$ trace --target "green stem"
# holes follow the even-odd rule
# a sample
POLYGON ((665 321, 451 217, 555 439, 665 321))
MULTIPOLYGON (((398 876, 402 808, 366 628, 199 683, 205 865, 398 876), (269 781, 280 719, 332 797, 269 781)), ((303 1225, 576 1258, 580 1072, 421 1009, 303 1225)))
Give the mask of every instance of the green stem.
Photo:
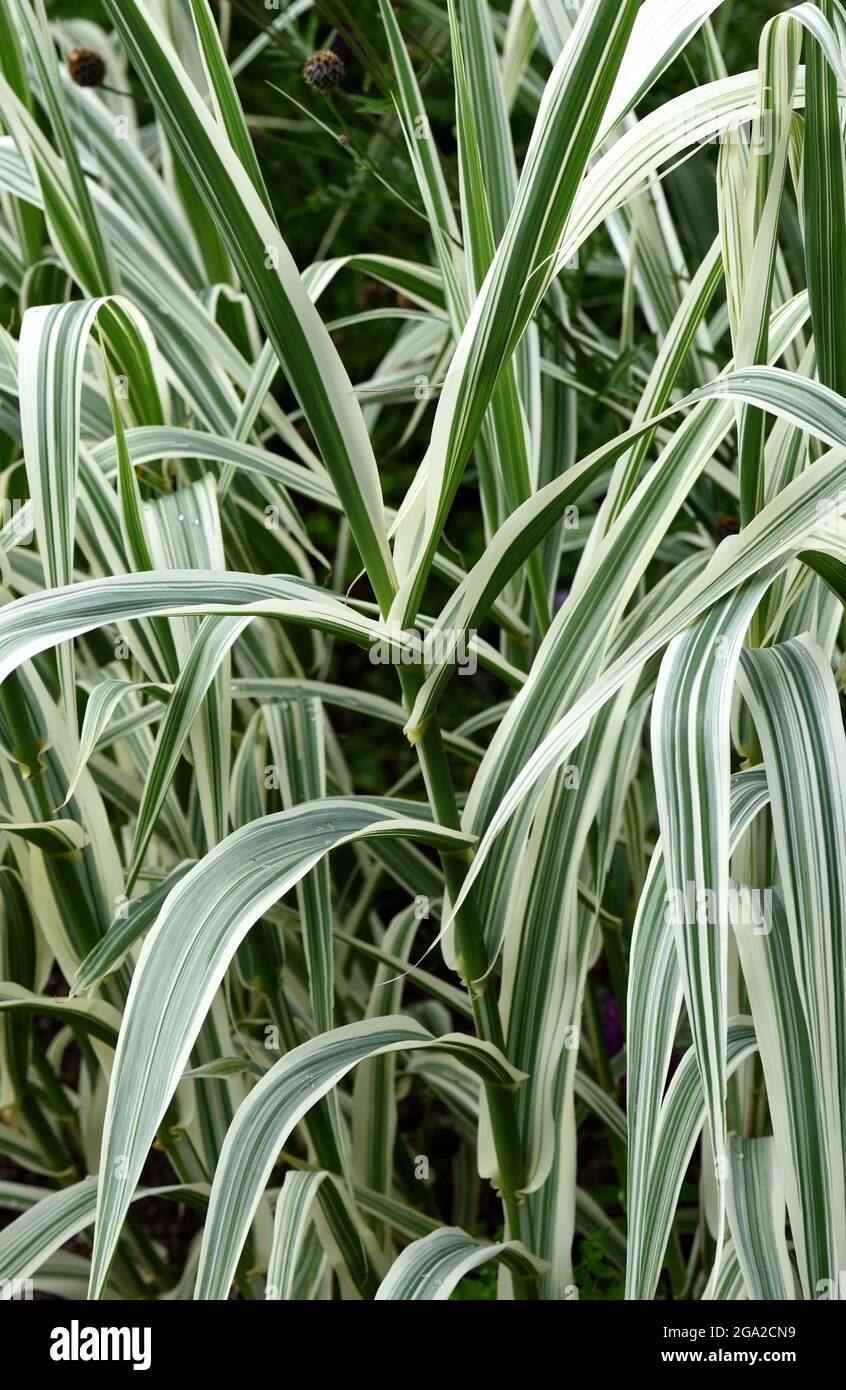
MULTIPOLYGON (((278 1029, 287 1051, 291 1051, 299 1042, 288 1008, 284 990, 280 988, 281 952, 275 960, 271 937, 258 931, 254 933, 254 952, 260 987, 267 1000, 271 1018, 278 1029)), ((323 1098, 309 1112, 304 1124, 322 1166, 332 1173, 341 1173, 344 1165, 335 1140, 327 1099, 323 1098)))
POLYGON ((14 671, 7 675, 0 690, 0 700, 12 739, 12 753, 24 769, 43 819, 48 820, 52 818, 52 812, 43 782, 37 735, 28 716, 28 708, 18 672, 14 671))
MULTIPOLYGON (((167 1289, 172 1289, 175 1284, 168 1262, 158 1254, 153 1243, 147 1236, 137 1215, 131 1209, 127 1216, 127 1231, 137 1253, 148 1267, 158 1283, 167 1289)), ((133 1261, 127 1258, 127 1265, 133 1265, 133 1261)), ((148 1295, 150 1291, 145 1289, 148 1295)))
POLYGON ((680 1241, 677 1231, 673 1228, 668 1242, 666 1256, 666 1264, 670 1279, 673 1298, 677 1299, 683 1296, 687 1277, 685 1264, 680 1241))
MULTIPOLYGON (((474 1020, 478 1036, 496 1046, 505 1054, 505 1039, 497 999, 489 987, 489 960, 482 923, 476 904, 471 897, 463 905, 454 922, 462 974, 469 987, 474 1020)), ((521 1229, 519 1205, 526 1178, 514 1093, 506 1088, 488 1085, 485 1089, 499 1174, 499 1182, 509 1236, 518 1239, 521 1229)), ((436 820, 446 828, 461 829, 453 782, 438 723, 433 718, 416 746, 429 798, 436 820)), ((469 863, 469 853, 463 850, 456 853, 442 852, 440 857, 450 902, 455 903, 464 884, 469 863)), ((417 678, 411 670, 400 666, 399 671, 406 706, 409 711, 413 707, 417 678)), ((531 1297, 531 1281, 515 1281, 515 1292, 518 1297, 531 1297)))
POLYGON ((71 1166, 69 1157, 49 1122, 44 1116, 36 1099, 31 1092, 27 1092, 19 1101, 20 1111, 50 1167, 60 1174, 71 1166))

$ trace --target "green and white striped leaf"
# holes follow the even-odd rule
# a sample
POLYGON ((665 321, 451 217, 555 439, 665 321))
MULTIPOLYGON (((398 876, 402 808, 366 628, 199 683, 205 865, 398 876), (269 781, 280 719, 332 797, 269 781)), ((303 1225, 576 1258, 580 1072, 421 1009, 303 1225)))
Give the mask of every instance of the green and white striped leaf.
POLYGON ((392 566, 387 544, 378 472, 367 433, 344 367, 308 295, 284 241, 221 127, 207 121, 201 99, 168 39, 138 0, 115 4, 108 0, 108 11, 169 135, 202 195, 302 407, 343 506, 380 604, 389 603, 392 593, 392 566))
POLYGON ((233 1121, 216 1171, 204 1237, 195 1297, 202 1299, 226 1298, 249 1226, 278 1154, 292 1128, 316 1101, 338 1083, 357 1063, 384 1051, 423 1047, 446 1051, 494 1086, 514 1087, 523 1077, 491 1045, 457 1033, 437 1039, 412 1020, 401 1016, 389 1016, 343 1027, 301 1045, 274 1065, 249 1095, 233 1121))
POLYGON ((227 965, 252 925, 336 845, 372 835, 415 837, 445 847, 464 846, 466 837, 421 821, 405 820, 387 803, 330 799, 268 817, 239 829, 208 854, 169 894, 136 964, 117 1051, 104 1127, 100 1188, 92 1268, 92 1295, 102 1292, 131 1189, 140 1174, 148 1150, 227 965))
POLYGON ((407 1247, 397 1259, 376 1294, 377 1301, 400 1301, 447 1300, 465 1274, 491 1261, 500 1263, 514 1273, 533 1278, 544 1272, 544 1264, 537 1260, 517 1241, 489 1244, 476 1240, 457 1228, 444 1228, 407 1247))
MULTIPOLYGON (((0 1233, 0 1284, 6 1297, 11 1297, 14 1285, 30 1277, 63 1244, 93 1223, 99 1179, 93 1176, 72 1185, 41 1196, 44 1188, 32 1187, 26 1188, 26 1202, 21 1215, 0 1233)), ((208 1189, 200 1185, 138 1189, 132 1200, 160 1196, 195 1205, 201 1210, 205 1209, 208 1189)))
POLYGON ((792 1300, 794 1296, 793 1274, 785 1237, 785 1201, 774 1153, 773 1138, 744 1139, 732 1134, 728 1140, 727 1208, 735 1248, 749 1299, 792 1300))
POLYGON ((828 1202, 838 1269, 844 1245, 844 1105, 846 1068, 841 1007, 846 986, 844 944, 846 891, 842 859, 836 848, 846 830, 846 746, 835 683, 825 656, 811 640, 802 636, 768 650, 743 655, 743 692, 752 712, 767 772, 777 853, 798 992, 803 1008, 813 1064, 814 1091, 820 1110, 829 1186, 828 1202))

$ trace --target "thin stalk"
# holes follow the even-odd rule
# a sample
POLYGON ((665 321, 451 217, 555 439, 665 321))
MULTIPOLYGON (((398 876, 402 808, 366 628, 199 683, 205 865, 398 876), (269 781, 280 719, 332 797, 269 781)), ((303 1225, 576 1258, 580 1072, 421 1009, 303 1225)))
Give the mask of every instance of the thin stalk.
POLYGON ((21 1097, 19 1102, 21 1114, 30 1130, 50 1168, 55 1170, 57 1174, 67 1171, 72 1165, 68 1155, 49 1122, 44 1116, 38 1103, 30 1090, 21 1097))
MULTIPOLYGON (((463 906, 455 921, 461 971, 469 990, 475 1026, 479 1037, 494 1044, 505 1054, 505 1039, 497 999, 487 986, 490 964, 481 918, 472 896, 463 906)), ((522 1152, 514 1093, 506 1088, 487 1085, 485 1089, 498 1168, 500 1187, 509 1235, 516 1240, 521 1235, 520 1196, 526 1184, 526 1170, 522 1152)), ((416 746, 431 806, 437 821, 447 828, 460 829, 460 819, 450 770, 437 719, 432 719, 416 746)), ((463 886, 469 865, 469 852, 464 850, 454 853, 441 852, 440 858, 450 902, 455 902, 463 886)), ((399 666, 399 671, 406 707, 410 712, 414 702, 416 679, 410 669, 399 666)), ((529 1281, 515 1280, 515 1292, 522 1297, 530 1296, 529 1281)))
MULTIPOLYGON (((131 1209, 127 1216, 127 1230, 136 1249, 137 1253, 148 1267, 156 1280, 166 1288, 170 1289, 174 1287, 175 1281, 167 1260, 158 1254, 152 1241, 148 1238, 138 1217, 131 1209)), ((127 1259, 127 1264, 133 1263, 127 1259)))
MULTIPOLYGON (((266 998, 272 1019, 284 1042, 286 1051, 292 1050, 301 1040, 297 1036, 284 993, 280 986, 278 971, 281 961, 275 961, 267 938, 255 933, 254 952, 260 987, 266 998)), ((343 1172, 343 1165, 334 1136, 327 1102, 325 1098, 311 1108, 304 1124, 322 1166, 331 1172, 339 1173, 343 1172)))
POLYGON ((667 1247, 666 1258, 666 1266, 669 1274, 673 1298, 678 1299, 683 1295, 687 1279, 685 1264, 681 1244, 675 1226, 671 1232, 667 1247))

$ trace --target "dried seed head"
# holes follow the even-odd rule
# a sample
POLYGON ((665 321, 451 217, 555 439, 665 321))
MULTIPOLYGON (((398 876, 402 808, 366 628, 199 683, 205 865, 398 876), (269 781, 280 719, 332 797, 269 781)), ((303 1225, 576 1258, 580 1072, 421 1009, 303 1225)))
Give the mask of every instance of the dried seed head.
POLYGON ((319 50, 312 54, 307 60, 303 68, 303 75, 307 84, 322 92, 332 91, 343 79, 345 75, 345 65, 339 56, 330 50, 319 50))
POLYGON ((358 306, 365 310, 382 307, 391 299, 391 290, 383 282, 372 279, 367 279, 359 287, 356 295, 358 306))
POLYGON ((714 533, 715 539, 719 542, 731 535, 738 534, 740 530, 740 524, 738 518, 734 516, 726 515, 718 518, 714 524, 714 533))
POLYGON ((68 53, 67 64, 70 76, 74 83, 82 87, 99 87, 104 81, 106 74, 106 63, 100 52, 84 47, 77 47, 68 53))

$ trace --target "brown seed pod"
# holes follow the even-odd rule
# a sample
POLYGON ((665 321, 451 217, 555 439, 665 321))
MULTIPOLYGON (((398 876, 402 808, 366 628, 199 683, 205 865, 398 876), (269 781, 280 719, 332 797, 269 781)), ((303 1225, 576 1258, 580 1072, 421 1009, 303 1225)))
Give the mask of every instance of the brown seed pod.
POLYGON ((307 59, 303 68, 303 76, 308 85, 322 92, 329 92, 338 86, 345 76, 345 65, 339 56, 331 50, 318 50, 307 59))
POLYGON ((740 524, 738 518, 730 515, 725 515, 717 519, 714 524, 714 535, 716 540, 721 541, 728 536, 739 533, 740 529, 740 524))
POLYGON ((367 279, 359 286, 356 297, 359 307, 365 309, 380 308, 390 301, 391 294, 389 287, 382 282, 372 279, 367 279))
POLYGON ((67 63, 69 74, 73 82, 82 87, 92 88, 101 86, 106 76, 106 63, 100 52, 84 47, 78 47, 69 52, 67 59, 67 63))

